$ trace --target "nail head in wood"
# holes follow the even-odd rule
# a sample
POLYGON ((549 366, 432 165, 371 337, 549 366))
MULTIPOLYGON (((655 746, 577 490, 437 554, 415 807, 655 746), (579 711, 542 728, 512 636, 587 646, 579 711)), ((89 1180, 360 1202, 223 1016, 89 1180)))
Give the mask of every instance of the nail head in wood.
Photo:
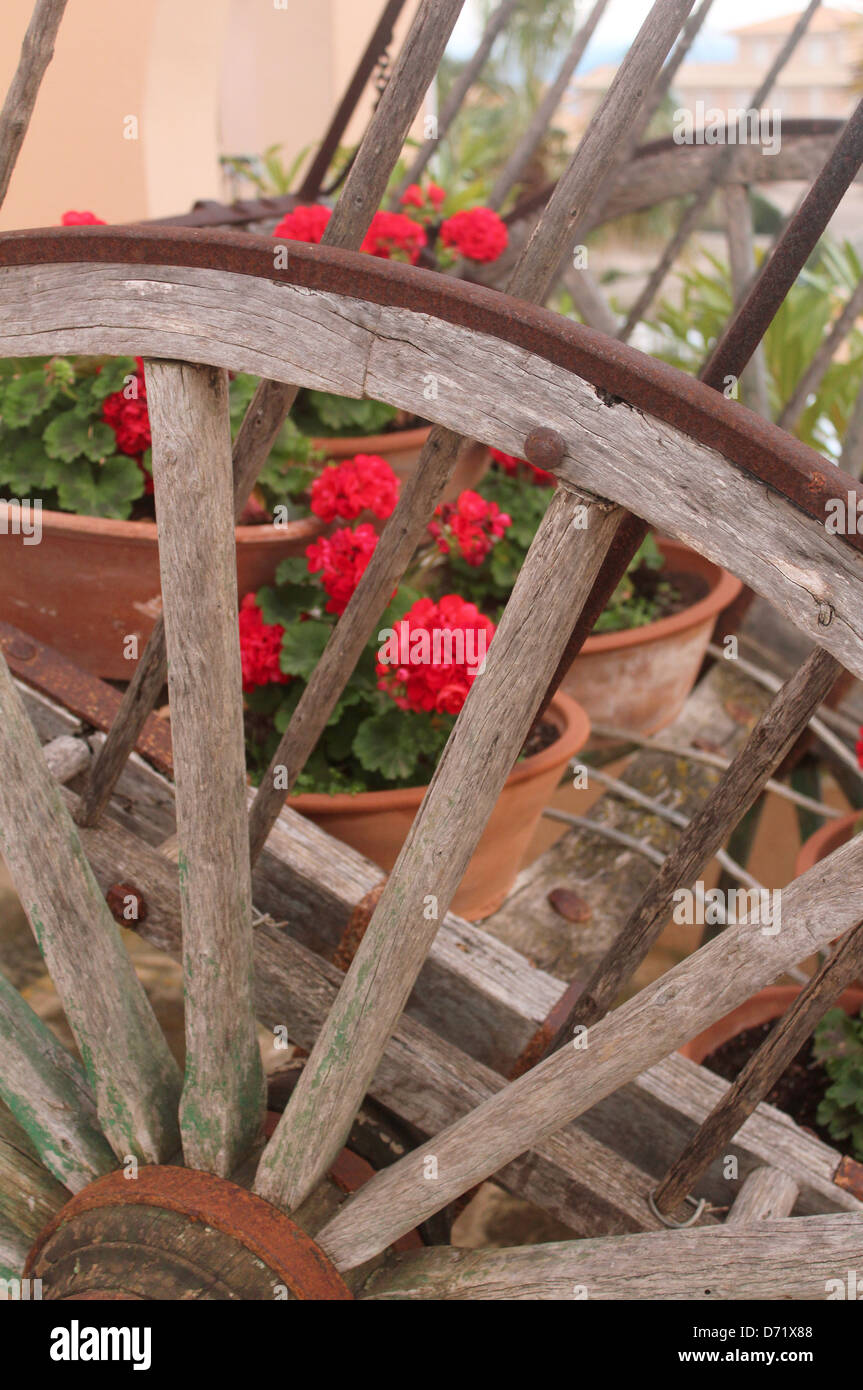
POLYGON ((567 445, 561 434, 547 427, 539 427, 531 432, 525 441, 524 456, 532 465, 545 471, 553 471, 562 465, 567 445))

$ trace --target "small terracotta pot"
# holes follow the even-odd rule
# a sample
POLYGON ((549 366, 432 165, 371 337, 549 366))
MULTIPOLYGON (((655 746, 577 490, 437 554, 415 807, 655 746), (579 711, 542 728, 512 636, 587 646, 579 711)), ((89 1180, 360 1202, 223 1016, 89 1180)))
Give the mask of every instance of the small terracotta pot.
MULTIPOLYGON (((101 678, 129 680, 137 661, 124 658, 124 638, 136 635, 140 654, 161 609, 161 601, 156 522, 122 521, 43 511, 41 544, 25 545, 21 536, 7 535, 0 546, 0 615, 101 678)), ((243 526, 236 527, 238 584, 240 596, 272 581, 278 564, 288 556, 304 554, 306 548, 324 529, 316 517, 283 525, 243 526)))
MULTIPOLYGON (((679 1049, 682 1054, 699 1063, 708 1055, 741 1032, 777 1018, 784 1014, 800 993, 800 985, 767 987, 714 1023, 679 1049)), ((863 1004, 863 988, 852 987, 843 992, 837 1003, 847 1014, 857 1014, 863 1004)))
POLYGON ((737 578, 676 540, 658 539, 658 545, 671 571, 703 575, 710 588, 705 597, 683 611, 644 626, 590 636, 563 681, 563 689, 583 705, 593 720, 649 735, 673 722, 695 684, 717 617, 738 595, 743 585, 737 578))
POLYGON ((795 863, 795 877, 799 877, 827 857, 834 851, 849 841, 856 830, 863 831, 863 810, 852 812, 843 817, 827 821, 800 846, 795 863))
MULTIPOLYGON (((507 780, 451 905, 454 912, 470 921, 486 917, 501 905, 515 880, 543 808, 548 804, 569 760, 586 744, 590 729, 589 720, 579 705, 567 696, 557 694, 547 713, 561 732, 555 744, 519 763, 507 780)), ((333 795, 305 794, 291 798, 288 805, 389 872, 394 865, 427 788, 415 788, 333 795)))
MULTIPOLYGON (((349 458, 357 454, 377 455, 386 459, 400 480, 404 481, 412 472, 430 432, 429 426, 373 436, 316 439, 313 444, 333 460, 349 458)), ((472 442, 461 450, 452 477, 443 494, 443 501, 454 501, 462 490, 475 488, 487 471, 491 459, 487 446, 472 442)))

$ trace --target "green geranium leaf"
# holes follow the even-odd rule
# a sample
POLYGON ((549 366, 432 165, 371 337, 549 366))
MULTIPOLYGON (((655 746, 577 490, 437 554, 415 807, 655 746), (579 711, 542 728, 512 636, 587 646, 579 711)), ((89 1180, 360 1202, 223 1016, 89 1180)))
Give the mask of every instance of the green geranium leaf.
POLYGON ((379 772, 385 779, 393 781, 409 778, 416 768, 421 749, 415 735, 412 715, 394 706, 382 714, 372 715, 360 724, 353 742, 353 751, 363 767, 370 772, 379 772))
POLYGON ((91 378, 90 387, 92 398, 97 401, 103 401, 107 396, 124 389, 129 378, 135 378, 137 373, 137 364, 134 358, 128 357, 107 359, 100 371, 91 378))
POLYGON ((308 680, 322 654, 332 632, 332 624, 318 620, 310 620, 306 622, 296 623, 285 632, 280 657, 280 665, 283 673, 300 676, 308 680))
POLYGON ((13 429, 29 425, 49 408, 59 393, 57 385, 48 378, 43 368, 22 373, 6 385, 0 398, 3 422, 13 429))
POLYGON ((114 431, 105 422, 92 420, 88 412, 80 406, 54 417, 43 433, 43 440, 46 451, 50 457, 69 463, 83 456, 93 462, 108 458, 116 447, 114 431))
POLYGON ((296 585, 308 583, 310 579, 306 558, 301 556, 289 556, 280 562, 275 574, 276 584, 292 584, 296 585))
POLYGON ((63 470, 63 465, 47 457, 42 441, 39 437, 16 432, 5 435, 0 446, 0 485, 7 487, 12 495, 18 498, 39 496, 46 490, 55 488, 63 470))
POLYGON ((282 584, 277 588, 263 587, 257 594, 257 603, 267 624, 276 624, 286 628, 293 624, 314 605, 315 596, 309 587, 290 583, 282 584))
POLYGON ((135 461, 127 456, 119 455, 105 459, 104 464, 91 468, 79 463, 74 470, 65 470, 57 488, 61 508, 74 513, 117 519, 127 519, 131 512, 131 503, 144 493, 144 478, 135 461))

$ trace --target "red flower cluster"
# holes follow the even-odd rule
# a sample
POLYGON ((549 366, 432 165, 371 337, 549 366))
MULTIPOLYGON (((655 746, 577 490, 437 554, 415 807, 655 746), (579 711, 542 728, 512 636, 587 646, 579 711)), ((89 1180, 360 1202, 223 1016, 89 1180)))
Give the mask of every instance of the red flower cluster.
POLYGON ((286 684, 290 678, 280 669, 279 660, 284 629, 281 625, 265 623, 254 593, 248 593, 241 602, 239 614, 239 628, 243 691, 249 693, 258 687, 273 683, 286 684))
POLYGON ((378 537, 372 525, 365 523, 353 529, 343 528, 307 547, 306 552, 309 572, 313 574, 320 572, 322 584, 328 596, 326 611, 338 615, 344 612, 375 549, 378 537))
POLYGON ((330 207, 315 205, 299 205, 286 215, 274 230, 273 236, 293 240, 319 244, 332 214, 330 207))
POLYGON ((440 520, 429 524, 428 529, 442 553, 449 554, 454 545, 467 564, 475 567, 481 565, 495 544, 512 522, 510 516, 500 511, 496 503, 487 501, 474 491, 464 490, 455 504, 445 503, 438 507, 435 514, 440 520))
POLYGON ((338 465, 329 464, 313 482, 311 488, 311 511, 327 523, 336 519, 355 520, 364 510, 369 510, 380 519, 386 519, 392 514, 398 499, 399 481, 389 464, 380 456, 359 454, 338 465))
POLYGON ((66 211, 61 218, 61 225, 66 226, 101 225, 108 225, 105 221, 89 211, 66 211))
POLYGON ((859 765, 863 770, 863 726, 861 726, 858 732, 858 740, 856 744, 856 753, 859 765))
POLYGON ((435 183, 430 181, 423 190, 418 184, 411 184, 405 191, 400 200, 403 206, 415 207, 423 214, 433 216, 439 213, 446 198, 446 191, 435 183))
POLYGON ((455 247, 462 256, 478 262, 492 262, 499 258, 508 245, 508 232, 505 224, 496 212, 488 208, 478 207, 460 211, 443 222, 441 228, 441 239, 445 245, 455 247))
POLYGON ((507 475, 514 477, 518 476, 520 469, 527 469, 533 476, 533 481, 539 485, 552 485, 556 483, 554 475, 544 470, 537 468, 526 460, 513 456, 495 448, 490 448, 490 452, 493 458, 507 475))
POLYGON ((408 260, 412 265, 418 262, 422 249, 427 243, 426 233, 423 227, 404 214, 378 210, 374 215, 368 231, 361 245, 361 250, 379 258, 408 260))
POLYGON ((102 419, 114 429, 118 451, 138 459, 152 445, 147 404, 147 394, 142 360, 139 356, 136 360, 138 369, 134 379, 136 384, 135 393, 127 397, 126 393, 127 387, 108 395, 102 404, 102 419))
POLYGON ((421 598, 412 605, 388 642, 379 652, 376 665, 379 689, 389 694, 399 708, 407 710, 458 714, 483 661, 495 632, 495 625, 472 604, 456 594, 445 595, 436 603, 429 598, 421 598))

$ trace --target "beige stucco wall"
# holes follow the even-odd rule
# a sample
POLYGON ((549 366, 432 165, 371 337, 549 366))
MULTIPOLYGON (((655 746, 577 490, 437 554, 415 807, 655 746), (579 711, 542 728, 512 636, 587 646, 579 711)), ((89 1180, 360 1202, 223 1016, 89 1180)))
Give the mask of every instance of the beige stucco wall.
MULTIPOLYGON (((64 17, 54 57, 43 82, 34 116, 0 218, 0 228, 55 224, 68 208, 90 209, 112 223, 184 212, 196 198, 222 198, 227 190, 219 166, 219 154, 255 154, 272 144, 283 144, 286 161, 320 138, 383 8, 383 0, 137 0, 133 8, 116 0, 71 0, 64 17), (130 138, 129 115, 137 118, 137 139, 130 138)), ((0 10, 0 90, 5 92, 15 67, 34 0, 3 0, 0 10)), ((372 95, 368 92, 347 135, 356 140, 370 113, 372 95)), ((397 29, 395 52, 416 11, 418 0, 409 0, 397 29)))

